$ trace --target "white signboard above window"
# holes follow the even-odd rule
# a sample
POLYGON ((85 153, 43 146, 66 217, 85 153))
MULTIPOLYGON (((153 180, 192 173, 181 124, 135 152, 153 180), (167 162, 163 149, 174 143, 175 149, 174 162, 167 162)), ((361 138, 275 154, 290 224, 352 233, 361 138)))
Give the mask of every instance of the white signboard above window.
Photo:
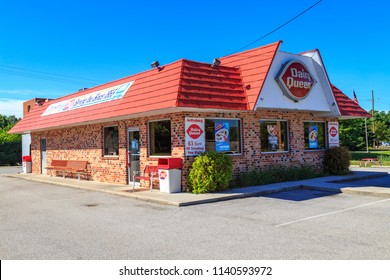
POLYGON ((107 88, 87 94, 66 100, 52 104, 46 109, 42 115, 43 116, 64 112, 98 104, 122 98, 126 93, 134 82, 135 81, 131 81, 126 83, 107 88))

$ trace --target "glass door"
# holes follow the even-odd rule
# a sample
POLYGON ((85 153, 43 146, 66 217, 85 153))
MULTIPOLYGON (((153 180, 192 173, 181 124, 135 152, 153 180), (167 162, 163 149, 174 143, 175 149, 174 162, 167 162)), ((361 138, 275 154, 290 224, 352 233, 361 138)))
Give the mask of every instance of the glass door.
MULTIPOLYGON (((134 171, 140 171, 140 159, 139 138, 139 129, 138 127, 128 128, 128 164, 129 184, 133 184, 133 177, 134 171)), ((139 183, 139 179, 136 179, 136 183, 140 184, 139 183)))

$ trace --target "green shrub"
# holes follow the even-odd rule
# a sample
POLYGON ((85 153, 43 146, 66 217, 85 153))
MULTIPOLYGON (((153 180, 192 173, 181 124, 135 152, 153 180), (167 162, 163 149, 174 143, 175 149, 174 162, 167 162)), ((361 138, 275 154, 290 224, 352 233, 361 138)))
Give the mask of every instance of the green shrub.
POLYGON ((228 187, 233 175, 233 161, 231 157, 225 154, 219 153, 213 151, 204 153, 198 156, 193 163, 188 178, 188 191, 198 194, 225 190, 228 187))
POLYGON ((344 147, 334 147, 327 150, 326 149, 324 160, 324 168, 326 172, 328 172, 333 175, 341 175, 350 173, 349 169, 350 163, 350 156, 348 148, 344 147))
POLYGON ((390 155, 381 155, 383 154, 379 155, 378 156, 377 158, 382 162, 389 162, 390 160, 390 155))
POLYGON ((22 146, 21 142, 12 142, 8 143, 0 143, 0 166, 15 165, 23 160, 22 159, 22 146))
POLYGON ((372 153, 358 152, 360 153, 356 152, 351 152, 353 153, 350 153, 351 160, 353 160, 358 161, 364 158, 378 158, 378 154, 372 153))
POLYGON ((315 171, 313 167, 310 166, 292 167, 276 166, 272 166, 265 169, 260 170, 258 169, 243 173, 238 176, 234 187, 243 187, 261 185, 281 182, 301 180, 313 178, 318 177, 323 175, 315 171))

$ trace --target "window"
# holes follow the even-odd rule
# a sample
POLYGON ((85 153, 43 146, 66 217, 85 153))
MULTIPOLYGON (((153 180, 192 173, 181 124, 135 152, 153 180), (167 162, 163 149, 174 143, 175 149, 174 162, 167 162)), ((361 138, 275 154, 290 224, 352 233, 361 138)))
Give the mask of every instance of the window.
POLYGON ((109 127, 104 127, 103 133, 104 145, 104 156, 116 156, 119 154, 118 145, 118 127, 116 126, 113 126, 109 127))
POLYGON ((149 143, 150 151, 149 149, 150 156, 171 156, 171 124, 170 120, 163 120, 161 121, 155 121, 149 123, 149 143))
POLYGON ((326 147, 325 122, 305 122, 304 125, 304 134, 305 146, 305 150, 312 150, 325 149, 326 147))
POLYGON ((271 120, 261 120, 260 123, 261 145, 261 152, 283 152, 289 150, 288 143, 288 134, 287 121, 271 120))
POLYGON ((205 119, 206 141, 206 151, 215 151, 230 154, 241 154, 241 129, 240 120, 226 119, 205 119))

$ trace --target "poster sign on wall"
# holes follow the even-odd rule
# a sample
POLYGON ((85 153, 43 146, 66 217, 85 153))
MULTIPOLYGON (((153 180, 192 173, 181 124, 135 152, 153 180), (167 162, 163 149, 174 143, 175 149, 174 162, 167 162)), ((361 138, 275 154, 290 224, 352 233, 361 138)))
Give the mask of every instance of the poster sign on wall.
POLYGON ((202 118, 185 118, 185 144, 186 156, 196 156, 204 152, 205 152, 205 120, 202 118))
POLYGON ((328 131, 329 147, 338 147, 339 145, 339 126, 338 122, 329 122, 328 125, 328 131))
POLYGON ((219 152, 231 151, 230 150, 229 131, 229 123, 220 123, 216 122, 215 125, 215 131, 214 129, 215 135, 216 151, 219 152))
POLYGON ((308 127, 309 143, 309 148, 312 149, 317 149, 319 147, 318 144, 318 126, 314 125, 316 126, 310 126, 308 127))

